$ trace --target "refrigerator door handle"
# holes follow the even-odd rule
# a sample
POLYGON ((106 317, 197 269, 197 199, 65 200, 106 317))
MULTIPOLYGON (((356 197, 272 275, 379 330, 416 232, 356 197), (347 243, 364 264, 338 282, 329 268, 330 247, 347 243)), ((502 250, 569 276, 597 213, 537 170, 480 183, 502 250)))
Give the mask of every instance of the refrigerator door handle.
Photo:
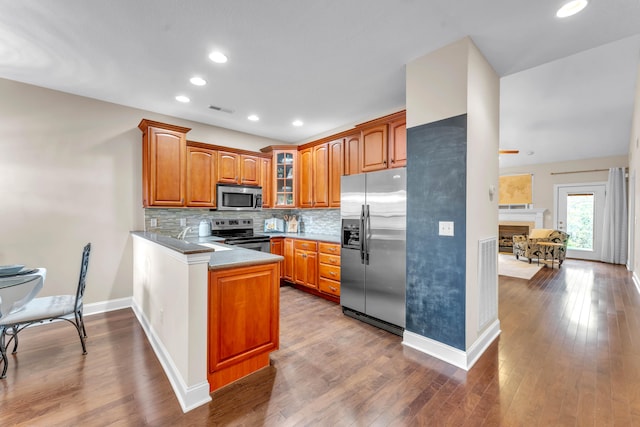
POLYGON ((370 205, 366 204, 365 225, 366 229, 364 238, 365 242, 365 262, 367 266, 369 263, 369 252, 371 233, 371 226, 370 209, 370 205))
POLYGON ((360 225, 359 248, 360 254, 361 264, 365 264, 365 250, 366 252, 365 244, 365 240, 364 235, 365 231, 364 226, 365 228, 365 206, 361 204, 360 225))

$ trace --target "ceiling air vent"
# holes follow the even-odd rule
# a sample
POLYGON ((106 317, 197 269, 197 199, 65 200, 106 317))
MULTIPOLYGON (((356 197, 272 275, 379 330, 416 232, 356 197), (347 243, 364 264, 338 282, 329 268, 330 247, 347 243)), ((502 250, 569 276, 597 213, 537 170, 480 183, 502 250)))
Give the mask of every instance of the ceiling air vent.
POLYGON ((221 107, 213 105, 209 105, 209 109, 211 109, 217 111, 233 114, 234 111, 232 109, 226 108, 221 107))

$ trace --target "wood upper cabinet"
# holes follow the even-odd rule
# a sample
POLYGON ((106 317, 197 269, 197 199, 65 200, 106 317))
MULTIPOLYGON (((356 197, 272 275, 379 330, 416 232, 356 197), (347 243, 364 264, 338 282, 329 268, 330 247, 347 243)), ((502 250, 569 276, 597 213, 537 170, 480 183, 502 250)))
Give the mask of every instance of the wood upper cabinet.
POLYGON ((240 184, 247 185, 259 185, 260 175, 260 157, 225 151, 218 151, 218 183, 240 184))
POLYGON ((406 154, 406 119, 403 118, 389 123, 389 141, 388 145, 389 151, 389 167, 392 168, 406 166, 407 155, 406 154))
POLYGON ((294 240, 294 275, 293 279, 294 283, 317 289, 317 271, 318 265, 317 242, 304 240, 294 240))
POLYGON ((299 151, 298 156, 299 184, 298 201, 300 207, 307 208, 313 207, 313 147, 311 147, 306 149, 299 151))
POLYGON ((217 183, 226 183, 235 184, 239 183, 240 176, 239 172, 240 164, 240 155, 237 153, 222 151, 218 151, 218 170, 217 183))
POLYGON ((293 281, 294 271, 294 262, 295 264, 294 255, 294 239, 290 238, 285 238, 284 241, 284 266, 282 274, 284 278, 288 280, 293 281))
POLYGON ((296 206, 296 180, 298 166, 297 159, 298 152, 295 148, 294 150, 274 150, 272 159, 274 170, 274 181, 275 185, 274 192, 275 198, 273 207, 278 208, 291 208, 296 206))
POLYGON ((208 302, 208 339, 207 376, 211 391, 215 390, 269 364, 269 353, 279 348, 279 288, 278 263, 209 271, 208 302))
POLYGON ((273 176, 272 163, 271 159, 267 158, 260 158, 261 166, 260 165, 261 177, 259 185, 262 187, 262 202, 263 200, 262 208, 268 208, 272 207, 273 203, 273 176))
POLYGON ((186 133, 191 129, 166 124, 143 119, 138 126, 143 131, 143 165, 142 169, 143 195, 143 207, 151 206, 180 207, 185 205, 186 178, 186 133))
POLYGON ((240 156, 240 179, 239 183, 245 185, 259 185, 261 176, 260 175, 260 163, 262 159, 258 157, 242 154, 240 156))
POLYGON ((343 139, 337 139, 339 140, 332 141, 328 143, 329 166, 328 183, 328 207, 340 207, 341 187, 340 188, 341 176, 344 175, 344 150, 343 139))
POLYGON ((329 207, 329 147, 328 143, 313 146, 313 208, 325 207, 329 207))
POLYGON ((299 163, 299 206, 302 208, 308 208, 329 207, 329 147, 328 143, 324 143, 301 150, 298 155, 299 163))
POLYGON ((360 168, 361 172, 366 172, 379 170, 387 168, 388 142, 388 124, 384 124, 362 130, 360 149, 360 168))
POLYGON ((344 138, 344 175, 351 175, 361 173, 359 153, 360 153, 360 133, 358 133, 348 136, 344 138))
POLYGON ((191 207, 201 207, 216 208, 216 184, 217 174, 216 170, 217 158, 217 151, 193 146, 187 146, 186 175, 186 206, 191 207))

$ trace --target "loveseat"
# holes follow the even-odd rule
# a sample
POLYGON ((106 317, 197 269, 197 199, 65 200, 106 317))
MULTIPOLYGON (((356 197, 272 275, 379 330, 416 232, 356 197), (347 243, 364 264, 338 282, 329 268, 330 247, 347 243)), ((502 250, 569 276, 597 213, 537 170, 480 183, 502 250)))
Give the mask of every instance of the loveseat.
POLYGON ((560 265, 564 262, 569 235, 563 231, 551 229, 531 229, 529 236, 519 235, 512 236, 513 242, 513 252, 517 260, 521 256, 528 258, 530 264, 534 257, 538 259, 542 258, 557 259, 560 265), (537 244, 541 242, 561 243, 561 246, 541 246, 537 244))

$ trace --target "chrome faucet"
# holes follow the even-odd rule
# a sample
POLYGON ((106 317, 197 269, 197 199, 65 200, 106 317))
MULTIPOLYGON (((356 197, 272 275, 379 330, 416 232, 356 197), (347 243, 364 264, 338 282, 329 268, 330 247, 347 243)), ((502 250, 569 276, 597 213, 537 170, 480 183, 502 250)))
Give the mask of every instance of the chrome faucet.
POLYGON ((188 226, 184 228, 183 229, 179 234, 178 233, 177 239, 182 239, 183 241, 186 237, 186 234, 192 229, 190 228, 192 227, 188 226))

